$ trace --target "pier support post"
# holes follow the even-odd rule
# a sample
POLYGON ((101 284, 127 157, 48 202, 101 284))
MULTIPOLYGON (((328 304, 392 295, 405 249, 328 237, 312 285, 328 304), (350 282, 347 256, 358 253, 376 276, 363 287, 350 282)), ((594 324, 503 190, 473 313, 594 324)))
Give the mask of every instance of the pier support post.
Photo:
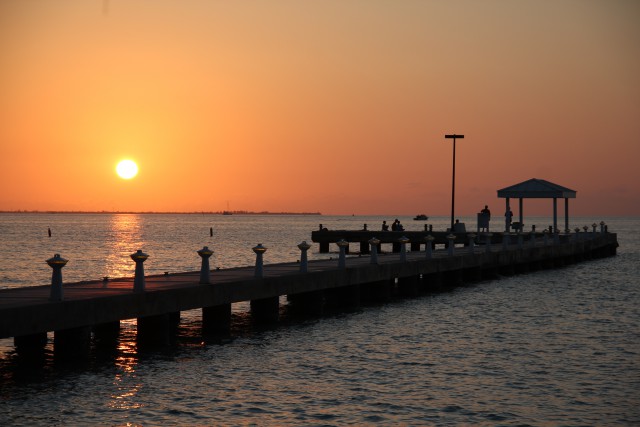
POLYGON ((549 242, 549 239, 548 230, 544 229, 546 230, 543 230, 543 244, 544 246, 548 246, 549 242))
POLYGON ((254 273, 254 277, 259 278, 263 278, 264 274, 263 267, 263 256, 264 252, 268 249, 260 243, 258 245, 252 248, 252 249, 256 255, 256 260, 254 273))
POLYGON ((93 326, 93 332, 95 340, 99 343, 112 343, 118 340, 120 329, 120 320, 117 321, 99 324, 93 326))
POLYGON ((427 260, 432 259, 433 253, 433 242, 436 238, 429 234, 424 239, 426 243, 425 246, 425 255, 427 260))
POLYGON ((559 245, 560 243, 559 235, 559 231, 560 230, 556 229, 554 231, 554 243, 555 245, 559 245))
POLYGON ((88 358, 90 352, 91 326, 85 326, 83 327, 71 328, 69 329, 54 331, 54 358, 61 361, 68 360, 83 360, 88 358))
POLYGON ((367 298, 366 299, 376 303, 382 303, 390 301, 392 297, 394 284, 394 280, 382 280, 380 281, 372 282, 362 285, 361 293, 362 293, 363 299, 367 298))
POLYGON ((309 244, 305 241, 304 241, 297 245, 301 252, 300 265, 300 273, 307 273, 308 271, 308 258, 307 253, 311 245, 309 244))
POLYGON ((360 244, 360 253, 363 254, 369 254, 369 245, 367 241, 361 241, 360 244))
POLYGON ((59 254, 55 254, 54 256, 46 261, 49 266, 53 269, 52 276, 51 284, 50 301, 63 301, 63 286, 62 275, 61 271, 68 261, 67 259, 62 258, 59 254))
POLYGON ((519 230, 517 234, 517 238, 518 246, 519 249, 523 249, 524 243, 523 233, 519 230))
POLYGON ((325 290, 326 302, 327 306, 329 307, 341 309, 355 310, 360 307, 361 299, 360 289, 359 285, 350 285, 342 287, 334 288, 325 290))
POLYGON ((536 235, 535 231, 532 231, 530 234, 530 245, 533 249, 536 245, 536 235))
POLYGON ((444 283, 446 287, 456 287, 462 285, 463 281, 463 273, 461 269, 455 269, 448 271, 444 272, 444 283))
POLYGON ((228 303, 219 305, 206 307, 202 307, 202 332, 203 336, 228 337, 231 332, 231 303, 228 303))
POLYGON ((42 356, 46 345, 48 341, 47 332, 41 332, 33 334, 14 337, 14 345, 19 356, 29 358, 42 356))
POLYGON ((167 313, 167 314, 156 315, 141 317, 137 318, 137 341, 139 345, 156 346, 168 346, 171 344, 172 340, 171 332, 175 330, 172 326, 171 314, 167 313))
POLYGON ((419 276, 412 276, 406 277, 398 278, 398 291, 401 296, 410 297, 415 297, 419 295, 419 276))
POLYGON ((142 250, 136 250, 138 251, 130 255, 131 259, 135 262, 135 272, 133 290, 135 292, 143 292, 145 289, 145 278, 143 262, 150 256, 142 252, 142 250))
POLYGON ((405 262, 407 261, 407 257, 406 244, 410 241, 407 237, 403 236, 397 240, 400 245, 400 260, 401 262, 405 262))
POLYGON ((425 291, 430 292, 440 291, 443 287, 444 279, 444 274, 441 272, 432 273, 423 275, 422 280, 422 286, 425 291))
POLYGON ((349 243, 343 239, 341 239, 335 243, 339 246, 339 253, 338 268, 342 269, 346 268, 346 247, 347 247, 349 243))
POLYGON ((330 246, 329 242, 320 242, 319 245, 319 253, 329 253, 330 246))
POLYGON ((255 322, 266 323, 274 323, 278 321, 279 317, 279 296, 271 297, 253 300, 250 303, 252 320, 255 322))
POLYGON ((210 277, 210 268, 209 259, 214 252, 205 245, 202 249, 197 251, 198 254, 202 259, 199 284, 211 284, 210 277))
POLYGON ((321 290, 317 290, 296 294, 286 295, 289 302, 291 311, 297 315, 306 316, 321 316, 324 312, 325 301, 324 292, 321 290))
POLYGON ((378 245, 380 244, 380 240, 374 237, 367 242, 371 245, 370 256, 370 264, 377 264, 378 262, 378 245))
POLYGON ((419 252, 420 250, 420 242, 411 242, 410 246, 410 250, 413 252, 419 252))

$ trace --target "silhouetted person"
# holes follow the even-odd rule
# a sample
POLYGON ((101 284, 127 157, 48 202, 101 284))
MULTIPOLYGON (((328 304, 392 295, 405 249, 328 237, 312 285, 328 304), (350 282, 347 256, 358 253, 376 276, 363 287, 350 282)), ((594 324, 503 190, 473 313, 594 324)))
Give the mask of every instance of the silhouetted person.
POLYGON ((491 215, 488 205, 485 205, 484 209, 482 209, 480 213, 483 214, 481 223, 479 220, 479 222, 483 226, 479 227, 480 231, 484 231, 489 232, 489 223, 491 215))
POLYGON ((388 231, 389 229, 389 227, 386 223, 386 219, 384 222, 383 220, 382 227, 382 231, 388 231))
POLYGON ((510 229, 512 221, 513 214, 509 207, 507 210, 505 214, 506 228, 507 233, 510 229))

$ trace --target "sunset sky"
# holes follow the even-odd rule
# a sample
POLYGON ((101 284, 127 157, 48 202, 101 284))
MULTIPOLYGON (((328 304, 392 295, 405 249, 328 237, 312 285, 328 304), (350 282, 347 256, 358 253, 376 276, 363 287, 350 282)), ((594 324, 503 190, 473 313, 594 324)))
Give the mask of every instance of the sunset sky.
MULTIPOLYGON (((486 205, 504 207, 495 190, 532 178, 545 179, 578 191, 571 213, 582 215, 640 215, 640 0, 409 1, 347 0, 300 1, 126 0, 1 0, 0 5, 0 210, 218 211, 222 210, 317 211, 327 214, 448 214, 451 201, 452 142, 443 138, 447 132, 466 135, 457 142, 456 211, 470 216, 486 205), (138 163, 139 175, 127 181, 115 175, 117 161, 127 158, 138 163)), ((552 201, 532 202, 528 213, 548 213, 552 201)))

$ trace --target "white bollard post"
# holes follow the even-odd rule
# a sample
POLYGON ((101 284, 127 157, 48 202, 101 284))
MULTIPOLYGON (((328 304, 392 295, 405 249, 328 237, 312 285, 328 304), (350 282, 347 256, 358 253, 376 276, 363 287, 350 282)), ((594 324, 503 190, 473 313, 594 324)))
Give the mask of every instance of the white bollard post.
POLYGON ((491 251, 492 241, 491 239, 493 235, 493 233, 488 232, 486 233, 485 234, 486 237, 485 252, 490 253, 491 251))
POLYGON ((503 232, 502 235, 502 246, 503 250, 507 250, 510 244, 510 233, 508 232, 503 232))
POLYGON ((432 259, 433 253, 433 242, 436 238, 429 234, 424 239, 426 243, 425 247, 425 251, 426 259, 432 259))
POLYGON ((256 260, 254 273, 254 277, 259 278, 264 278, 263 263, 263 256, 264 252, 268 249, 260 243, 256 246, 251 249, 256 253, 256 260))
POLYGON ((602 235, 605 231, 605 223, 606 222, 602 221, 600 223, 600 233, 602 233, 602 235))
POLYGON ((448 240, 448 254, 449 256, 453 256, 454 254, 454 248, 455 246, 454 241, 456 238, 456 236, 452 234, 450 234, 446 236, 448 240))
POLYGON ((136 250, 138 251, 130 255, 131 259, 135 262, 136 266, 135 267, 134 284, 133 288, 134 292, 143 292, 145 289, 145 283, 144 268, 143 264, 146 259, 150 256, 142 252, 142 250, 136 250))
POLYGON ((200 277, 199 284, 211 284, 210 277, 210 270, 209 259, 214 252, 205 245, 202 249, 197 251, 198 255, 202 258, 200 277))
POLYGON ((577 227, 575 229, 574 227, 575 234, 574 241, 576 241, 576 242, 580 240, 580 229, 581 228, 577 227))
POLYGON ((335 243, 339 246, 339 258, 338 267, 342 269, 346 268, 346 248, 349 244, 348 242, 343 239, 341 239, 335 243))
POLYGON ((55 254, 52 258, 46 260, 47 264, 53 269, 52 274, 50 297, 50 301, 63 301, 63 286, 62 275, 61 271, 68 261, 67 259, 62 258, 59 254, 55 254))
POLYGON ((303 273, 307 273, 308 271, 308 259, 307 252, 310 248, 312 246, 305 241, 304 241, 297 245, 297 246, 301 251, 300 268, 300 272, 303 273))
POLYGON ((380 245, 380 240, 374 237, 367 242, 370 244, 370 264, 377 264, 378 262, 378 254, 377 250, 379 243, 380 245))
POLYGON ((473 233, 469 233, 467 236, 469 241, 469 251, 472 255, 475 251, 475 239, 477 236, 477 235, 473 233))
POLYGON ((402 237, 397 240, 400 244, 400 260, 401 262, 405 262, 407 261, 407 257, 406 244, 411 240, 404 236, 402 236, 402 237))

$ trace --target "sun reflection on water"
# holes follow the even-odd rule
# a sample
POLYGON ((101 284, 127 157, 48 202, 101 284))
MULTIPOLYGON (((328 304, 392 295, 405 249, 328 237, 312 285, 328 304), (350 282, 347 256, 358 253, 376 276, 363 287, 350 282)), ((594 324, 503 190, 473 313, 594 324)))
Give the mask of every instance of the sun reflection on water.
POLYGON ((131 335, 134 329, 135 320, 129 319, 121 322, 123 336, 117 347, 118 355, 115 360, 115 366, 119 372, 114 376, 113 385, 116 392, 111 394, 111 399, 108 403, 108 406, 113 409, 136 409, 143 406, 135 399, 141 389, 142 385, 137 377, 136 368, 139 362, 138 357, 138 353, 135 340, 131 339, 131 335))
POLYGON ((111 216, 108 244, 108 253, 106 261, 106 276, 111 277, 116 277, 131 276, 133 272, 133 265, 128 255, 143 247, 144 241, 141 236, 142 228, 142 220, 141 215, 135 214, 117 214, 111 216))

